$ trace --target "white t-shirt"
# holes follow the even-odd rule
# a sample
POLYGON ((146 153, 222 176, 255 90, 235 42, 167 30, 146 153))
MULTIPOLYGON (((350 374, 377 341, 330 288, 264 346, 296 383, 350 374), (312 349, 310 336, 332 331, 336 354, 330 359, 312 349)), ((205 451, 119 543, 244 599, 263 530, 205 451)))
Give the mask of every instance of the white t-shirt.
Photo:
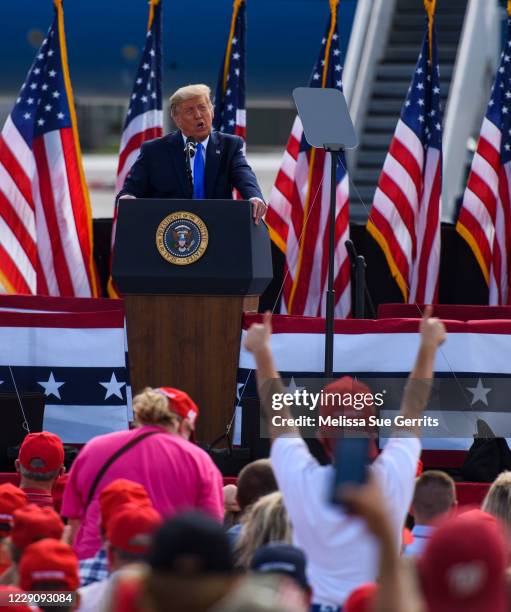
MULTIPOLYGON (((313 591, 313 603, 337 607, 342 605, 351 591, 364 583, 377 580, 379 553, 376 541, 367 530, 364 521, 350 516, 328 502, 335 470, 330 466, 321 466, 311 454, 302 438, 281 436, 274 441, 271 451, 271 461, 293 528, 294 543, 306 553, 308 579, 313 591)), ((397 437, 391 439, 371 467, 380 485, 396 534, 396 546, 400 545, 402 528, 413 496, 417 465, 421 449, 420 441, 414 437, 397 437)))

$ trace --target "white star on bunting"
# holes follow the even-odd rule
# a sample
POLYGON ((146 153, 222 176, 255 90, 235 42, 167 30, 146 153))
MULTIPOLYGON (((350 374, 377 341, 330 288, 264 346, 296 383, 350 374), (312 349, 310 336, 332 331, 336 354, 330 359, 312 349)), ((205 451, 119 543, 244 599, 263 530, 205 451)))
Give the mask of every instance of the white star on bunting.
POLYGON ((105 400, 109 398, 110 396, 115 395, 121 399, 123 399, 121 389, 126 383, 117 381, 114 371, 109 382, 100 382, 99 384, 104 387, 107 391, 106 390, 105 400))
POLYGON ((51 373, 47 382, 42 381, 38 381, 38 384, 44 388, 44 395, 47 397, 53 395, 59 399, 61 399, 59 388, 65 384, 64 382, 56 382, 52 371, 51 373))

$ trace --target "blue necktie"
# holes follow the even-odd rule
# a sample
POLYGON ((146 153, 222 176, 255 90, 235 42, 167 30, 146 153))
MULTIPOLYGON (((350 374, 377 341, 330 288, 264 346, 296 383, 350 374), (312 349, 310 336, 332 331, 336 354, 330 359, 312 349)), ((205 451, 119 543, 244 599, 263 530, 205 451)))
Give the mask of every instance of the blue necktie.
POLYGON ((205 195, 204 180, 205 168, 203 151, 205 150, 201 142, 197 146, 196 153, 194 159, 194 184, 193 199, 204 199, 205 195))

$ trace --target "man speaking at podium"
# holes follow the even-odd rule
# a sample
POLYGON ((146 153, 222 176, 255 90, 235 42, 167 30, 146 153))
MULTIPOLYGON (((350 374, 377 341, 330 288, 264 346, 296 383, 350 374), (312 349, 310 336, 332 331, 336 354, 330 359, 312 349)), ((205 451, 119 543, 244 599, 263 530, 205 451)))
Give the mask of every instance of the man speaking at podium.
POLYGON ((267 210, 255 175, 245 158, 243 151, 243 141, 240 137, 212 131, 213 107, 210 97, 210 88, 203 84, 183 86, 170 97, 170 112, 178 131, 142 144, 139 156, 132 167, 117 198, 230 199, 234 187, 243 198, 252 202, 252 215, 257 225, 267 210))

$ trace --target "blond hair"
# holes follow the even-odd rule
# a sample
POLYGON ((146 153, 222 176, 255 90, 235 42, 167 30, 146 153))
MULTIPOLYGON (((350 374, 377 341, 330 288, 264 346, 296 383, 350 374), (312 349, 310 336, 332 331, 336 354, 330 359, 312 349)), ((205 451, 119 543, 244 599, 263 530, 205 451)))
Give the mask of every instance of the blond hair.
POLYGON ((172 117, 175 117, 177 111, 180 104, 186 100, 200 96, 205 96, 212 107, 211 98, 210 100, 211 91, 210 87, 204 84, 189 84, 191 85, 184 86, 175 91, 169 99, 170 105, 170 112, 172 117))
POLYGON ((164 395, 155 391, 150 387, 146 387, 144 390, 133 398, 133 409, 136 421, 141 425, 156 425, 166 427, 177 428, 182 420, 180 416, 170 411, 168 398, 164 395))
POLYGON ((255 551, 266 543, 279 541, 290 544, 292 539, 292 529, 283 500, 282 494, 278 491, 262 497, 245 511, 242 521, 242 529, 235 550, 237 565, 241 567, 248 568, 252 557, 255 551))
POLYGON ((503 471, 492 484, 482 504, 482 510, 494 516, 503 524, 511 535, 511 471, 503 471))

